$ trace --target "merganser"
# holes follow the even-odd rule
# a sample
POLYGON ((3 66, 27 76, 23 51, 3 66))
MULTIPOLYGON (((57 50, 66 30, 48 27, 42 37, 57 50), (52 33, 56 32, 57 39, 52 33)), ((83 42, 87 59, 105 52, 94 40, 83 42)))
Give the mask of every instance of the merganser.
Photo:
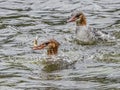
POLYGON ((45 48, 46 46, 47 48, 47 55, 51 57, 42 60, 41 62, 44 67, 42 69, 43 71, 50 72, 57 70, 65 69, 70 67, 74 67, 72 66, 78 61, 74 61, 70 62, 66 60, 65 60, 62 58, 57 57, 59 58, 54 57, 56 58, 50 56, 56 56, 58 53, 58 49, 60 45, 60 44, 57 40, 53 39, 51 39, 47 41, 42 43, 43 44, 38 45, 37 39, 34 40, 34 45, 33 50, 41 50, 45 48))
POLYGON ((115 37, 112 37, 108 34, 103 32, 90 27, 90 26, 87 25, 87 23, 85 15, 81 12, 80 11, 78 12, 73 14, 72 17, 66 22, 74 22, 75 20, 76 24, 76 39, 80 41, 81 44, 92 44, 96 43, 97 40, 98 42, 99 38, 101 40, 105 40, 103 41, 107 40, 106 41, 110 39, 115 39, 115 37))

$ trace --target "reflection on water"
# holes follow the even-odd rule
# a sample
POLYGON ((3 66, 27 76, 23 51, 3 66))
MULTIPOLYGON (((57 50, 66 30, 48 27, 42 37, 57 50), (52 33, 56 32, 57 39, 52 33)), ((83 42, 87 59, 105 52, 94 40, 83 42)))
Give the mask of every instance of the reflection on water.
MULTIPOLYGON (((119 50, 120 44, 120 22, 119 17, 120 7, 119 9, 120 4, 120 0, 88 0, 90 1, 84 0, 19 0, 21 1, 15 0, 1 0, 0 3, 0 89, 3 90, 42 90, 40 89, 47 90, 66 90, 70 89, 81 90, 120 90, 120 48, 119 50), (72 11, 79 9, 84 12, 87 17, 88 23, 94 27, 99 28, 112 34, 118 39, 114 42, 106 43, 101 42, 96 45, 81 45, 77 44, 74 40, 75 34, 75 25, 72 23, 65 23, 72 11), (61 43, 59 50, 59 56, 63 61, 65 60, 70 63, 77 60, 77 61, 72 67, 68 68, 58 68, 57 70, 50 72, 44 71, 45 64, 41 64, 42 59, 47 59, 46 50, 36 51, 32 51, 33 41, 36 36, 39 36, 39 41, 40 43, 49 39, 50 38, 54 38, 61 43)), ((51 70, 51 65, 49 68, 47 65, 46 70, 51 70)), ((56 69, 58 67, 58 63, 53 69, 52 70, 56 69)), ((68 65, 59 63, 61 67, 61 65, 68 65)))

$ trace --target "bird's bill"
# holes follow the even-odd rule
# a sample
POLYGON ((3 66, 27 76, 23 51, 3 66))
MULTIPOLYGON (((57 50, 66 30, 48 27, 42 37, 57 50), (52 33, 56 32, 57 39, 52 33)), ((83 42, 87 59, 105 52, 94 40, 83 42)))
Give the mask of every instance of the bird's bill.
POLYGON ((77 17, 73 16, 68 20, 66 21, 69 22, 73 22, 77 19, 75 18, 77 17))
POLYGON ((45 48, 47 46, 43 45, 38 45, 40 46, 35 46, 34 45, 33 50, 40 50, 45 48))

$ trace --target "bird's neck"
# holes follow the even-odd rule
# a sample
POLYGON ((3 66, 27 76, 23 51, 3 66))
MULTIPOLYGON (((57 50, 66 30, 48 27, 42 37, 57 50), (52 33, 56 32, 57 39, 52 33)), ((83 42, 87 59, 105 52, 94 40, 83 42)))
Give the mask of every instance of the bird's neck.
POLYGON ((86 26, 87 24, 87 23, 86 19, 82 18, 81 19, 77 19, 76 22, 76 26, 86 26))
POLYGON ((57 55, 58 51, 58 47, 53 47, 55 48, 48 48, 47 51, 47 55, 51 56, 52 55, 57 55))

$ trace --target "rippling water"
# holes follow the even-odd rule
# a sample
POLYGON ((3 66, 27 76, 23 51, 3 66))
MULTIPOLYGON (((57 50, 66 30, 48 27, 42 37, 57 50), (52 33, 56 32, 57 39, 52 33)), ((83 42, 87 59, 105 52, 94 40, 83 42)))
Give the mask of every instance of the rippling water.
POLYGON ((59 90, 100 90, 120 90, 120 0, 0 0, 0 90, 59 90), (87 17, 88 23, 94 27, 99 28, 110 33, 114 35, 118 39, 113 43, 100 43, 96 45, 90 45, 82 46, 74 42, 73 39, 75 35, 75 27, 74 23, 66 23, 68 16, 70 16, 73 11, 78 9, 83 11, 87 17), (43 72, 41 64, 39 62, 42 58, 46 58, 45 54, 46 50, 34 51, 30 48, 33 46, 33 40, 35 39, 36 35, 39 36, 39 42, 43 42, 50 38, 54 38, 59 41, 61 45, 59 49, 59 56, 63 57, 63 59, 67 59, 69 61, 76 60, 78 61, 73 68, 60 70, 52 72, 43 72))

